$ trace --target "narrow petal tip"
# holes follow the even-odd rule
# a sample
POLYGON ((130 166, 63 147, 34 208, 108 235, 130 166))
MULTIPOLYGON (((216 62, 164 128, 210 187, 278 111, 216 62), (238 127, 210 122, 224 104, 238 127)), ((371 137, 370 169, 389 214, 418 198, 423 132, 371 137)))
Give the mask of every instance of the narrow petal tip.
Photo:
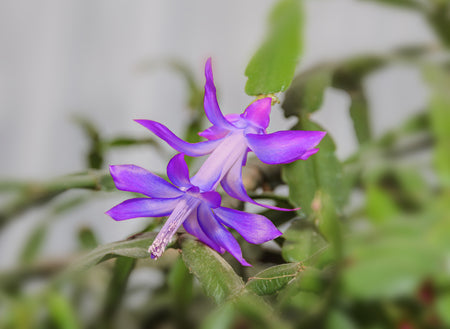
POLYGON ((115 210, 114 208, 116 207, 114 207, 105 212, 105 214, 111 218, 116 221, 120 221, 121 220, 116 217, 118 216, 115 216, 115 210))
POLYGON ((110 212, 111 212, 111 208, 110 210, 106 211, 104 214, 112 218, 113 219, 114 219, 110 212))
POLYGON ((319 150, 319 148, 315 148, 305 152, 299 159, 302 160, 306 160, 312 155, 318 152, 319 150))
POLYGON ((242 259, 239 260, 238 258, 238 262, 239 261, 241 265, 249 267, 252 267, 252 265, 246 261, 246 260, 242 258, 242 259))
POLYGON ((209 57, 206 62, 205 65, 205 75, 207 78, 212 77, 212 61, 211 57, 209 57))
POLYGON ((209 58, 205 65, 205 82, 204 107, 205 113, 209 121, 214 125, 222 128, 229 129, 233 129, 234 127, 223 115, 217 102, 216 87, 215 88, 211 62, 211 58, 209 58))

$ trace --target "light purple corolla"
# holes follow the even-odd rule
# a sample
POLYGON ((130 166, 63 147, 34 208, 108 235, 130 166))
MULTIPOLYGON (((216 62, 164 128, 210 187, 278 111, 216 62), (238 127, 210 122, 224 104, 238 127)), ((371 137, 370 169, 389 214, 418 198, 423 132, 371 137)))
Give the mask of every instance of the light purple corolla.
POLYGON ((250 104, 242 114, 232 114, 224 116, 219 107, 217 100, 210 59, 207 60, 205 68, 206 83, 205 87, 204 106, 206 115, 213 126, 198 134, 209 140, 203 142, 195 143, 188 143, 178 137, 162 124, 151 120, 135 120, 166 142, 176 150, 190 156, 200 156, 209 154, 209 156, 196 174, 192 179, 192 184, 205 191, 214 190, 219 183, 229 195, 240 200, 279 210, 293 210, 259 204, 249 197, 242 183, 242 168, 245 164, 248 151, 253 151, 262 162, 269 164, 281 164, 288 163, 298 160, 305 160, 310 156, 318 151, 317 145, 326 133, 321 131, 280 131, 268 134, 266 130, 270 122, 271 101, 270 97, 260 99, 250 104))
MULTIPOLYGON (((169 216, 166 222, 152 244, 149 249, 152 258, 159 258, 179 227, 183 225, 186 231, 221 254, 227 251, 237 259, 243 266, 250 266, 243 257, 240 246, 234 237, 224 226, 234 228, 248 243, 259 244, 274 239, 282 234, 267 218, 261 215, 248 213, 220 206, 221 202, 221 197, 219 193, 213 190, 206 190, 195 185, 191 182, 188 169, 183 154, 178 154, 169 161, 167 168, 167 175, 172 184, 145 169, 132 165, 126 165, 110 166, 110 171, 116 186, 120 190, 144 194, 148 197, 129 199, 114 207, 105 213, 117 221, 140 217, 152 217, 169 216)), ((210 182, 204 185, 215 186, 216 182, 210 182)), ((215 179, 220 178, 216 175, 215 179)))

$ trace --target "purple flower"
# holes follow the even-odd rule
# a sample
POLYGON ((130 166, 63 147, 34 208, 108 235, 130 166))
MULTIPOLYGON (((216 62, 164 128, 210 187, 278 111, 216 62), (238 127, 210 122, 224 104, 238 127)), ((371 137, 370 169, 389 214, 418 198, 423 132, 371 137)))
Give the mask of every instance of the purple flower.
POLYGON ((293 210, 259 204, 249 197, 242 183, 242 168, 245 164, 247 153, 252 150, 262 162, 269 164, 281 164, 288 163, 298 160, 305 160, 320 149, 314 147, 319 143, 326 133, 321 131, 280 131, 268 134, 266 130, 270 120, 271 98, 269 97, 257 100, 248 106, 242 114, 232 114, 224 116, 219 107, 217 100, 210 59, 207 60, 205 70, 206 79, 204 103, 205 112, 212 126, 199 134, 209 140, 197 143, 188 143, 179 138, 163 125, 157 122, 149 120, 135 120, 165 141, 176 150, 190 156, 200 156, 209 154, 209 156, 192 180, 192 184, 205 191, 214 190, 219 183, 229 195, 240 200, 279 210, 293 210))
MULTIPOLYGON (((114 207, 106 213, 114 219, 119 221, 137 217, 152 217, 169 216, 166 222, 152 244, 149 249, 152 258, 159 258, 179 227, 183 225, 186 231, 221 254, 227 251, 231 254, 244 266, 250 266, 243 257, 241 249, 237 241, 225 226, 235 229, 248 243, 258 244, 274 239, 282 234, 267 218, 261 215, 247 213, 229 208, 220 207, 221 197, 217 191, 202 189, 191 182, 188 168, 184 159, 184 154, 179 154, 171 159, 167 167, 167 175, 171 183, 144 169, 133 165, 126 165, 110 166, 110 171, 116 186, 120 190, 144 194, 148 197, 129 199, 114 207)), ((209 182, 208 186, 214 186, 216 182, 209 182)), ((216 176, 216 180, 220 177, 216 176)))

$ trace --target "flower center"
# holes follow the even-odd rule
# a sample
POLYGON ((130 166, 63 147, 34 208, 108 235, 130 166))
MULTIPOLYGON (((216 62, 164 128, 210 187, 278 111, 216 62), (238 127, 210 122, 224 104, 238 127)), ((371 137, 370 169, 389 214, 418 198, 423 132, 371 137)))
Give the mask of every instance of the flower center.
POLYGON ((199 187, 204 191, 210 191, 215 189, 225 175, 231 168, 237 160, 241 158, 242 154, 247 151, 247 145, 243 130, 238 130, 240 131, 233 132, 228 135, 211 154, 206 160, 196 174, 191 180, 192 184, 199 187))

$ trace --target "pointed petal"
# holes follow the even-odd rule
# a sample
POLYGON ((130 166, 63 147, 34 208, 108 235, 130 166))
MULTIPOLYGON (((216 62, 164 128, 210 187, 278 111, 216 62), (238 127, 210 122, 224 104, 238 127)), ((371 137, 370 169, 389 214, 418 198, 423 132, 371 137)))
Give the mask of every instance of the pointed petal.
POLYGON ((177 188, 158 176, 140 167, 133 165, 115 165, 110 167, 110 172, 116 186, 119 190, 144 194, 150 197, 159 198, 173 198, 181 196, 183 193, 177 188))
POLYGON ((227 230, 220 224, 206 204, 202 203, 198 208, 198 218, 199 224, 202 229, 207 236, 218 245, 223 247, 227 251, 240 262, 243 266, 252 266, 246 262, 242 255, 242 251, 238 243, 231 233, 227 230))
POLYGON ((171 132, 168 128, 161 124, 157 122, 150 120, 134 120, 138 123, 142 125, 151 131, 156 135, 168 143, 172 147, 179 152, 183 153, 189 156, 202 156, 211 153, 214 149, 221 141, 208 141, 196 143, 188 143, 181 139, 171 132))
POLYGON ((184 158, 184 154, 181 153, 174 156, 169 162, 167 168, 167 174, 170 181, 177 186, 184 187, 188 187, 192 186, 189 176, 189 171, 188 167, 184 158))
POLYGON ((250 198, 247 193, 243 184, 242 179, 242 163, 246 156, 245 152, 244 157, 241 161, 237 161, 224 177, 221 182, 221 184, 226 193, 232 197, 245 202, 249 202, 256 205, 267 208, 282 211, 295 211, 301 208, 290 209, 267 205, 259 203, 250 198))
POLYGON ((241 211, 223 207, 220 207, 214 210, 216 217, 218 217, 223 224, 236 230, 244 239, 250 243, 257 244, 263 243, 278 237, 282 234, 269 219, 261 215, 248 213, 241 211))
POLYGON ((259 127, 265 130, 268 126, 270 121, 270 117, 271 105, 272 99, 269 97, 257 100, 248 106, 244 112, 241 116, 248 121, 249 121, 254 125, 259 127))
POLYGON ((298 160, 305 160, 311 155, 317 152, 319 150, 314 148, 321 140, 325 136, 326 132, 318 131, 280 131, 275 133, 262 135, 256 134, 248 134, 246 135, 249 146, 259 159, 263 162, 269 164, 276 164, 289 163, 298 160))
POLYGON ((119 221, 133 218, 142 217, 157 217, 166 216, 170 214, 173 210, 177 204, 179 200, 178 198, 168 199, 160 199, 138 198, 134 198, 125 201, 107 211, 106 214, 113 218, 114 220, 119 221))
POLYGON ((206 63, 205 68, 205 73, 206 81, 205 85, 204 104, 205 113, 210 122, 214 125, 224 128, 233 129, 233 125, 225 119, 221 111, 218 104, 216 94, 216 89, 214 84, 213 77, 211 62, 211 58, 209 58, 206 63))
POLYGON ((195 211, 190 214, 183 224, 184 227, 187 232, 192 235, 198 238, 199 240, 218 252, 222 254, 225 252, 225 249, 217 244, 213 241, 204 233, 199 224, 197 218, 197 211, 195 211))

